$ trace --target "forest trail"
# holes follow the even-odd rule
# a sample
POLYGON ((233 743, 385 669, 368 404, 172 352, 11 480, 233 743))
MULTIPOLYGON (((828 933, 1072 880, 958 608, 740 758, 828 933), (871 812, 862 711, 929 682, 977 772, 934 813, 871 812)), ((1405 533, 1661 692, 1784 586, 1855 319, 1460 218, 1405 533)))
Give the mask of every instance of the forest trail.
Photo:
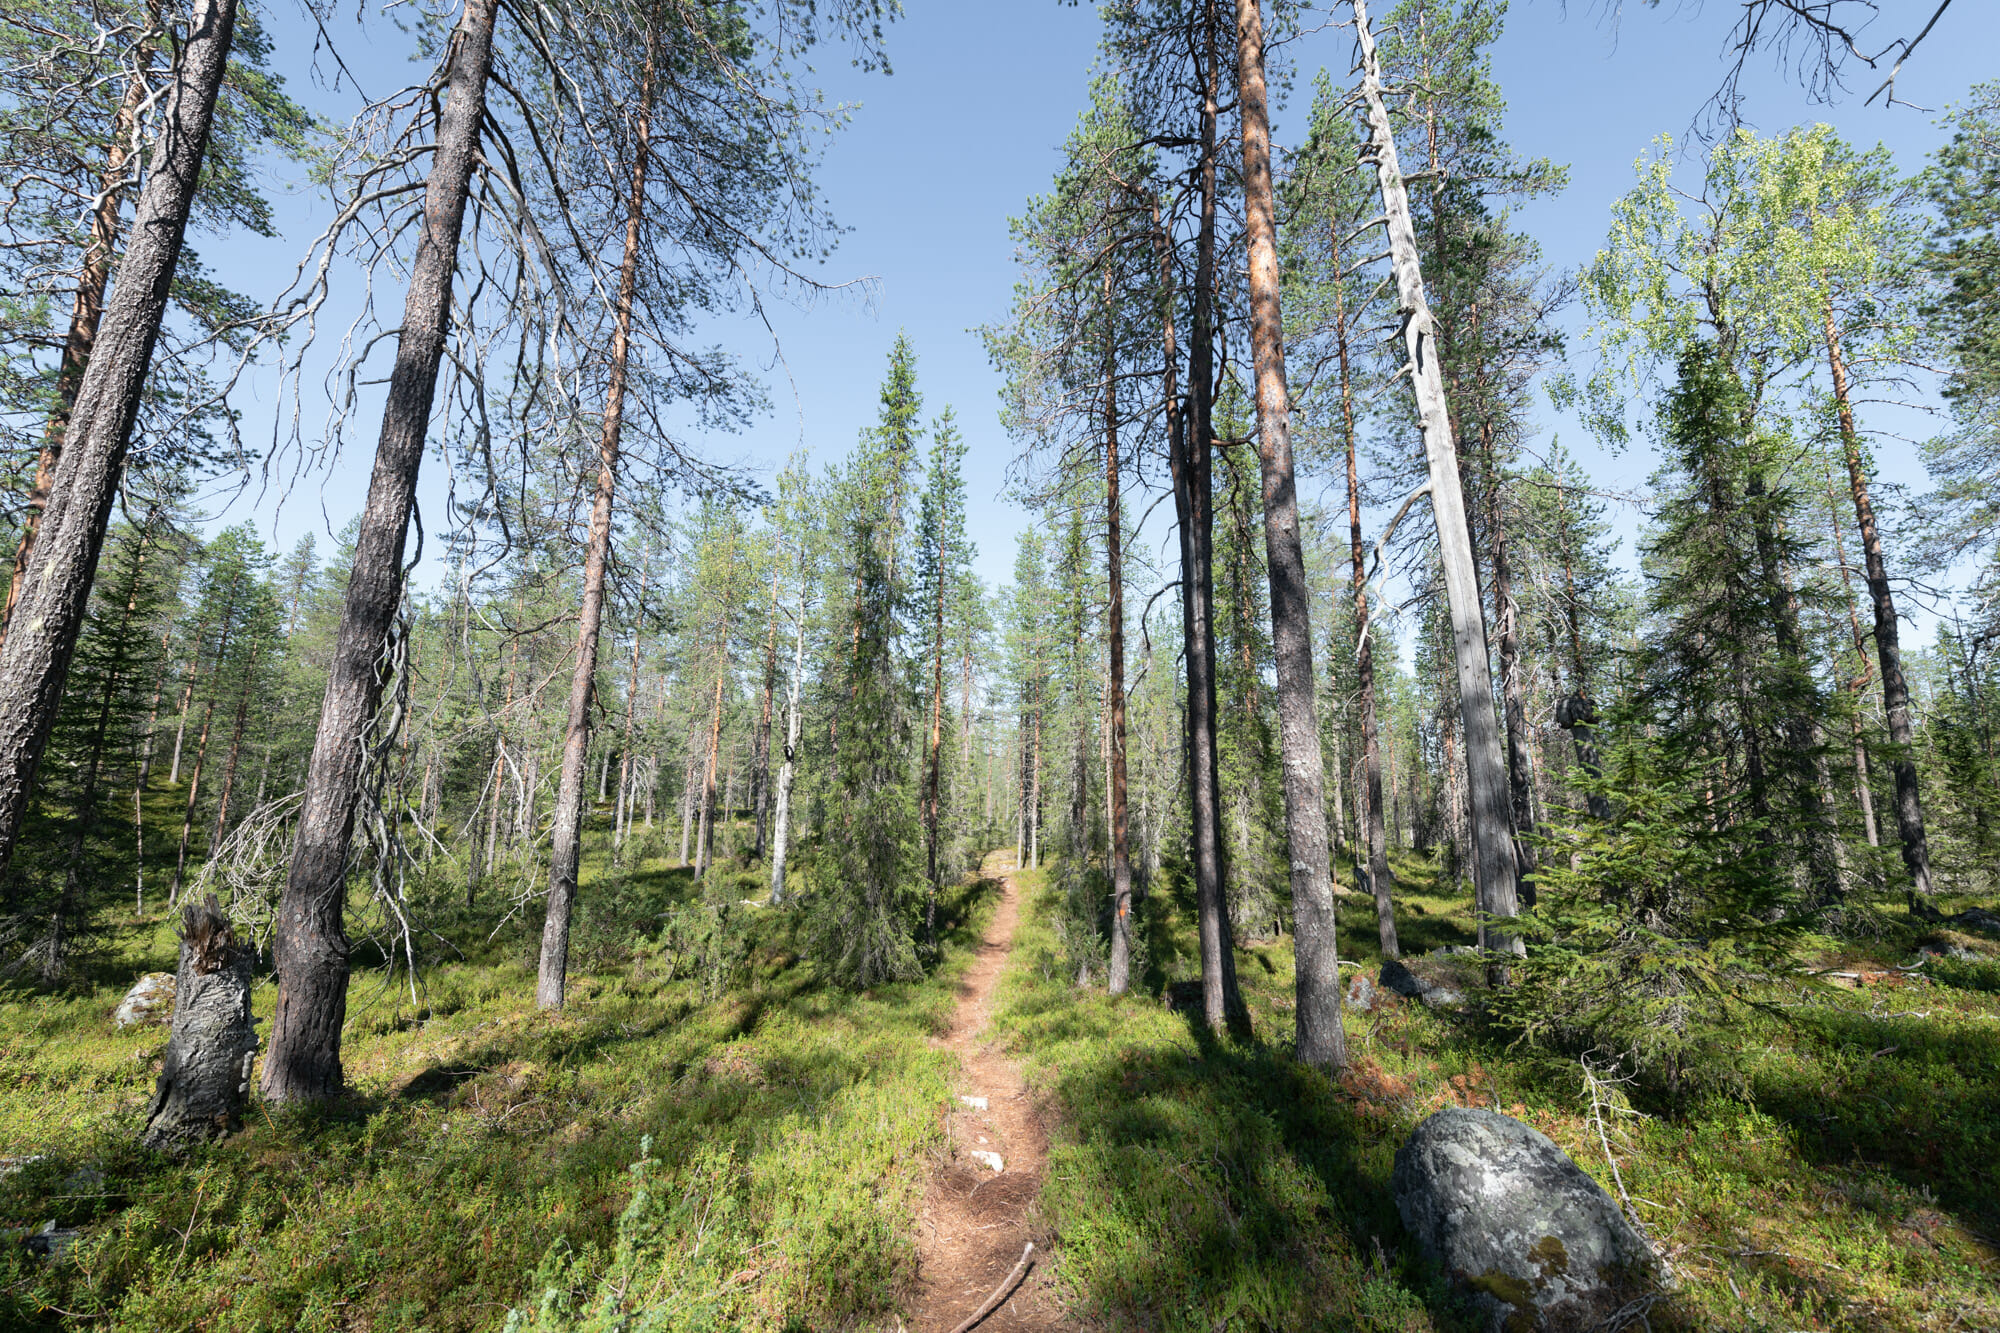
MULTIPOLYGON (((963 1070, 947 1125, 952 1149, 927 1186, 919 1224, 919 1280, 907 1327, 910 1333, 951 1333, 982 1306, 1016 1267, 1035 1232, 1030 1217, 1044 1175, 1047 1141, 1038 1110, 1031 1101, 1019 1065, 1004 1054, 989 1034, 994 993, 1009 957, 1019 917, 1021 893, 1011 853, 995 853, 982 870, 1000 878, 1004 892, 961 988, 951 1030, 938 1044, 959 1054, 963 1070), (998 1153, 1004 1169, 997 1173, 973 1153, 998 1153), (962 1098, 985 1099, 986 1110, 966 1103, 962 1098)), ((1027 1275, 976 1328, 986 1333, 1051 1333, 1068 1328, 1051 1291, 1046 1256, 1037 1244, 1027 1275)))

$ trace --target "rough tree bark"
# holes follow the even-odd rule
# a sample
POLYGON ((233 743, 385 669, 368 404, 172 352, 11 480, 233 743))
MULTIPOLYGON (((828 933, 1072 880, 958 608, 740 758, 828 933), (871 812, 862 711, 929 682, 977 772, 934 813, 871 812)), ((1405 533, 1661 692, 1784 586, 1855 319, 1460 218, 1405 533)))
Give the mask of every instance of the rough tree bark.
POLYGON ((1334 897, 1324 798, 1324 760, 1319 730, 1307 584, 1293 464, 1283 334, 1261 6, 1258 0, 1237 0, 1238 80, 1248 247, 1251 337, 1280 742, 1295 938, 1296 1053, 1300 1062, 1335 1071, 1347 1063, 1341 1012, 1334 897))
POLYGON ((15 613, 0 653, 0 871, 11 859, 67 676, 181 250, 233 35, 237 0, 195 0, 158 120, 160 134, 135 211, 132 229, 88 364, 84 369, 15 613))
POLYGON ((557 798, 552 824, 549 892, 539 961, 536 1000, 539 1009, 552 1010, 563 1007, 571 917, 578 886, 585 798, 584 788, 612 533, 612 511, 616 491, 641 234, 645 213, 651 115, 654 92, 654 49, 649 32, 636 119, 624 241, 610 355, 610 369, 600 433, 597 476, 589 525, 575 664, 571 682, 557 798))
MULTIPOLYGON (((1352 0, 1362 61, 1362 91, 1370 134, 1363 160, 1374 167, 1383 201, 1402 324, 1401 332, 1427 455, 1431 499, 1452 626, 1465 755, 1475 881, 1488 915, 1503 920, 1517 915, 1517 868, 1512 838, 1505 764, 1494 712, 1489 650, 1456 451, 1436 350, 1435 322, 1426 298, 1412 216, 1383 93, 1381 63, 1363 0, 1352 0)), ((1521 943, 1505 930, 1488 930, 1488 946, 1502 952, 1522 953, 1521 943)))
POLYGON ((1920 913, 1927 908, 1933 891, 1925 825, 1915 762, 1908 687, 1900 659, 1899 626, 1853 411, 1846 360, 1831 303, 1824 305, 1824 329, 1836 400, 1843 450, 1863 548, 1865 573, 1873 613, 1875 638, 1891 747, 1891 766, 1896 786, 1895 810, 1903 860, 1911 878, 1911 911, 1920 913))
POLYGON ((251 972, 255 949, 238 945, 214 895, 202 904, 189 903, 184 910, 171 1035, 141 1141, 148 1148, 178 1153, 236 1130, 247 1095, 257 1044, 251 1013, 251 972))
POLYGON ((403 556, 416 483, 450 321, 453 275, 485 107, 497 0, 468 0, 452 46, 437 142, 426 189, 423 218, 368 496, 356 538, 355 555, 306 782, 288 878, 280 899, 273 947, 280 985, 261 1085, 269 1101, 309 1101, 330 1098, 341 1090, 340 1037, 346 1002, 349 951, 344 926, 346 871, 364 766, 364 736, 385 684, 377 670, 403 591, 403 556))

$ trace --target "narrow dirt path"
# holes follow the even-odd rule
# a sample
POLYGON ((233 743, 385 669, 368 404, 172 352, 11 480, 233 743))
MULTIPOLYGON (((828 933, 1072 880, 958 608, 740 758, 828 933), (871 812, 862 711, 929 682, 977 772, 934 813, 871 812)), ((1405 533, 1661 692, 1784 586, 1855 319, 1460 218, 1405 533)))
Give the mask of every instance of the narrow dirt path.
MULTIPOLYGON (((1009 955, 1019 917, 1020 893, 1011 853, 992 856, 983 870, 1002 879, 1004 895, 990 922, 973 965, 963 981, 950 1035, 937 1042, 960 1056, 963 1072, 949 1123, 951 1151, 928 1185, 919 1224, 919 1283, 908 1322, 909 1333, 951 1333, 980 1307, 1019 1263, 1025 1246, 1035 1237, 1030 1214, 1041 1185, 1046 1161, 1046 1136, 1017 1064, 1001 1052, 989 1029, 994 992, 1009 955), (997 1154, 1002 1168, 998 1172, 974 1153, 997 1154)), ((1051 1333, 1068 1328, 1050 1291, 1045 1255, 1037 1244, 1031 1269, 1006 1300, 976 1326, 980 1333, 1051 1333)))

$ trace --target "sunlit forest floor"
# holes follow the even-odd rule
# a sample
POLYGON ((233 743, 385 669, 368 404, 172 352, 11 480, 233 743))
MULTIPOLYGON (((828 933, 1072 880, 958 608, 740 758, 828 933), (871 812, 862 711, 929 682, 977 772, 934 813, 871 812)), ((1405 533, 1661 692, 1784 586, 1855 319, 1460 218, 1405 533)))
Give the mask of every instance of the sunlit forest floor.
MULTIPOLYGON (((77 990, 0 999, 0 1226, 81 1228, 81 1239, 56 1260, 35 1257, 14 1233, 0 1249, 0 1328, 490 1330, 519 1310, 523 1327, 614 1327, 621 1312, 651 1311, 660 1329, 894 1329, 912 1286, 916 1205, 943 1142, 955 1060, 936 1046, 996 886, 976 878, 951 895, 943 967, 927 980, 851 995, 820 984, 804 960, 801 915, 742 905, 758 876, 728 874, 719 931, 686 871, 658 858, 617 874, 597 848, 586 880, 569 1009, 558 1019, 533 1013, 532 925, 477 910, 435 923, 465 957, 428 967, 413 1005, 404 977, 358 972, 346 1027, 347 1100, 314 1114, 254 1108, 244 1132, 177 1165, 135 1147, 165 1029, 112 1030, 109 1012, 140 971, 172 969, 172 934, 160 921, 130 922, 77 990)), ((1347 1018, 1353 1069, 1339 1084, 1289 1063, 1290 941, 1249 942, 1238 955, 1255 1041, 1217 1041, 1172 1001, 1196 974, 1191 905, 1158 886, 1144 907, 1143 982, 1120 1002, 1077 989, 1059 951, 1057 898, 1037 871, 996 1016, 1047 1104, 1053 1140, 1039 1217, 1061 1293, 1079 1329, 1470 1329, 1462 1307, 1404 1240, 1387 1185, 1394 1150, 1418 1119, 1447 1103, 1495 1106, 1538 1126, 1609 1188, 1622 1184, 1679 1275, 1678 1293, 1650 1314, 1653 1329, 1942 1329, 1999 1327, 2000 948, 1960 938, 1986 959, 1909 973, 1916 933, 1827 949, 1815 962, 1860 977, 1784 984, 1743 1020, 1732 1068, 1697 1095, 1633 1089, 1601 1138, 1575 1057, 1513 1048, 1475 1019, 1396 1000, 1347 1018)), ((1469 908, 1421 858, 1398 858, 1405 953, 1471 940, 1469 908)), ((1374 968, 1373 906, 1356 895, 1341 903, 1342 956, 1374 968)), ((254 996, 262 1020, 275 996, 267 980, 254 996)))

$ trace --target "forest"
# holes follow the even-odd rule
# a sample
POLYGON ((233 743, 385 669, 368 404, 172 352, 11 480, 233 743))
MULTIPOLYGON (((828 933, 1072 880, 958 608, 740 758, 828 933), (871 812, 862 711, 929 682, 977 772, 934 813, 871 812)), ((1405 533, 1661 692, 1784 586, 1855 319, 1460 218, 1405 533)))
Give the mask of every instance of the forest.
MULTIPOLYGON (((1500 79, 1507 0, 1101 0, 1090 67, 1061 71, 1067 136, 1008 221, 1012 289, 926 292, 975 338, 998 403, 947 402, 923 337, 874 324, 865 420, 805 420, 789 457, 748 455, 733 442, 788 407, 785 319, 821 319, 846 290, 829 146, 869 113, 827 88, 908 77, 901 0, 419 0, 377 7, 214 0, 0 0, 0 551, 12 552, 0 634, 0 1327, 245 1330, 1794 1330, 2000 1330, 2000 81, 1916 92, 1943 48, 1997 35, 1990 14, 1950 0, 1747 0, 1676 15, 1714 49, 1612 198, 1581 197, 1560 140, 1516 144, 1500 79), (1772 72, 1823 114, 1773 126, 1756 101, 1772 72), (1936 122, 1923 155, 1874 144, 1888 116, 1936 122), (1536 233, 1558 204, 1596 239, 1574 257, 1536 233), (399 64, 351 56, 362 24, 399 64)), ((1569 14, 1635 40, 1674 7, 1649 4, 1569 14)))

